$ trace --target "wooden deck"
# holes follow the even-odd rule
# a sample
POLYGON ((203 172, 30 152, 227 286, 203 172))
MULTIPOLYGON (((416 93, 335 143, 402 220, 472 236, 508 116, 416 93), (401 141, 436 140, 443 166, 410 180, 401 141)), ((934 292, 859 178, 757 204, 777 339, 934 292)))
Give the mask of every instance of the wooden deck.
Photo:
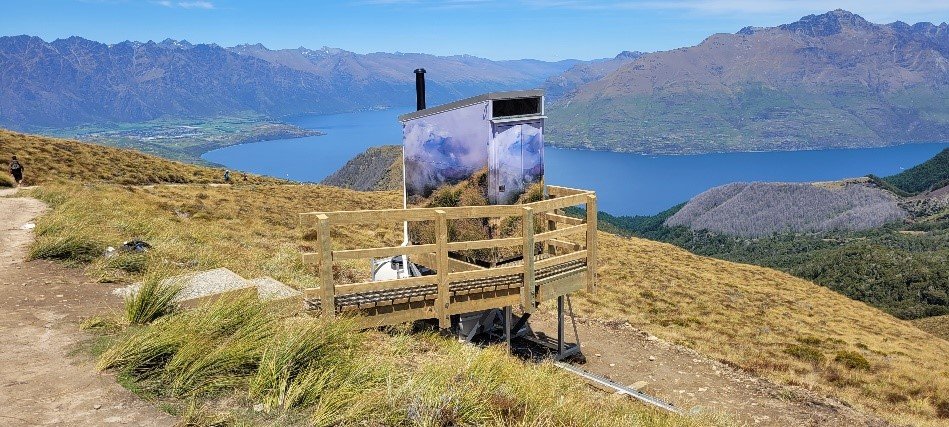
POLYGON ((451 315, 487 309, 519 305, 526 312, 532 312, 538 303, 585 288, 592 290, 595 283, 596 247, 596 195, 590 191, 548 186, 549 199, 529 204, 334 212, 316 212, 300 214, 302 228, 317 230, 318 251, 303 254, 304 262, 315 266, 320 271, 321 287, 304 289, 304 300, 309 308, 320 310, 323 316, 358 315, 365 326, 380 326, 425 319, 438 319, 441 327, 448 327, 451 315), (343 224, 393 222, 434 220, 436 227, 436 243, 422 245, 334 250, 329 236, 333 226, 343 224), (389 257, 405 255, 413 262, 434 270, 437 274, 384 281, 340 284, 334 282, 332 266, 335 261, 352 259, 389 257), (451 242, 448 236, 448 221, 457 219, 505 217, 520 216, 523 235, 487 240, 451 242), (449 257, 451 251, 516 246, 523 247, 521 260, 487 269, 449 257), (584 204, 588 211, 585 220, 562 215, 561 209, 584 204), (536 217, 547 223, 535 227, 536 217))

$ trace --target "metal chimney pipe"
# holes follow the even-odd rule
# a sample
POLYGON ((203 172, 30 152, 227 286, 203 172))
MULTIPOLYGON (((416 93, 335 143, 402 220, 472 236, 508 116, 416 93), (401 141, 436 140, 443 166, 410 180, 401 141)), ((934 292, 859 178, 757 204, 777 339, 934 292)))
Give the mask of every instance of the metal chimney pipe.
POLYGON ((426 108, 425 79, 424 75, 427 71, 423 68, 419 68, 414 71, 416 78, 416 84, 417 106, 417 110, 422 110, 426 108))

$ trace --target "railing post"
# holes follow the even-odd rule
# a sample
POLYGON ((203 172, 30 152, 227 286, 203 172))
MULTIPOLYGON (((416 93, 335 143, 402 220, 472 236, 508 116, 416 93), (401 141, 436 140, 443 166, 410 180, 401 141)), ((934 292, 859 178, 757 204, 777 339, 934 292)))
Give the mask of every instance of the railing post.
POLYGON ((521 292, 522 306, 525 313, 533 313, 535 306, 536 294, 534 263, 534 250, 535 246, 534 235, 534 225, 533 208, 524 206, 522 215, 523 235, 523 256, 524 274, 523 287, 521 292))
POLYGON ((443 329, 450 327, 450 318, 448 314, 448 310, 450 302, 449 277, 448 244, 449 237, 448 233, 447 216, 445 210, 436 210, 436 249, 437 253, 436 264, 436 271, 438 280, 437 291, 437 298, 435 304, 436 311, 439 321, 439 327, 443 329))
POLYGON ((592 292, 595 288, 597 261, 597 210, 596 195, 592 194, 587 197, 586 208, 586 221, 587 225, 586 244, 587 253, 586 278, 587 291, 592 292))
POLYGON ((320 262, 319 266, 321 282, 321 304, 322 316, 325 318, 334 318, 336 313, 335 300, 335 284, 333 276, 332 245, 330 230, 329 218, 323 214, 317 215, 318 225, 317 231, 318 235, 319 245, 318 249, 320 262))

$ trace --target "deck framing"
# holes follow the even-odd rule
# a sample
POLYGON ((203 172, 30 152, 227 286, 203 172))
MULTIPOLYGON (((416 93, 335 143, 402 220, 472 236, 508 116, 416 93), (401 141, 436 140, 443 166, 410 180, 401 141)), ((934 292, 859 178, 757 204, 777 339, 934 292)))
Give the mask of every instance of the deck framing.
POLYGON ((304 289, 303 296, 307 307, 320 307, 321 315, 327 318, 356 315, 365 327, 381 326, 425 319, 437 319, 441 328, 450 327, 450 315, 518 305, 528 314, 540 303, 583 289, 593 291, 595 287, 596 249, 596 194, 590 191, 547 185, 548 199, 520 205, 503 205, 300 213, 300 224, 304 231, 316 230, 316 251, 302 254, 303 262, 316 268, 321 282, 321 287, 304 289), (433 221, 435 225, 435 243, 411 246, 334 249, 331 237, 332 227, 342 225, 414 221, 433 221), (342 260, 408 255, 412 260, 435 271, 435 275, 384 281, 341 284, 334 282, 333 263, 342 260), (520 217, 523 231, 521 236, 469 241, 450 241, 448 226, 450 219, 520 217), (522 247, 522 258, 517 262, 487 268, 452 258, 450 251, 509 247, 522 247), (564 215, 562 209, 583 204, 587 212, 583 219, 564 215), (535 224, 542 224, 542 232, 535 232, 535 224))

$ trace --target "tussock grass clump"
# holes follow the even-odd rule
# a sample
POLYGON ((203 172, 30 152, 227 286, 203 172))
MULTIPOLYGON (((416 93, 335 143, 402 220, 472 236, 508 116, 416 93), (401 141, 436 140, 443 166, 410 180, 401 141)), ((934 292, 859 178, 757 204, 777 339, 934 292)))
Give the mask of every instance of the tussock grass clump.
POLYGON ((787 346, 784 352, 800 360, 818 365, 824 363, 826 359, 823 353, 819 349, 806 345, 799 345, 793 344, 788 346, 787 346))
POLYGON ((262 356, 259 368, 250 385, 250 394, 261 400, 267 410, 279 408, 288 409, 299 406, 307 406, 318 402, 326 388, 346 382, 348 372, 354 368, 346 365, 352 358, 361 338, 350 323, 345 321, 333 322, 311 320, 289 319, 268 344, 262 356))
POLYGON ((859 353, 851 351, 839 351, 836 355, 834 359, 837 362, 852 370, 858 370, 869 371, 871 367, 870 363, 864 356, 859 353))
POLYGON ((12 177, 8 175, 5 173, 0 173, 0 188, 8 188, 13 187, 15 186, 15 182, 12 177))
POLYGON ((586 426, 640 425, 645 426, 698 426, 727 424, 713 418, 686 418, 653 411, 621 397, 603 399, 577 380, 549 365, 526 364, 507 355, 502 348, 477 349, 434 335, 411 336, 356 331, 349 320, 328 321, 303 317, 279 317, 251 297, 224 298, 190 311, 178 312, 143 326, 133 326, 99 358, 99 369, 114 369, 136 389, 160 398, 188 400, 192 408, 186 412, 192 421, 223 420, 233 422, 248 413, 248 408, 233 407, 223 413, 195 408, 195 402, 240 395, 247 404, 261 403, 265 410, 254 417, 303 420, 310 425, 408 425, 431 426, 463 425, 586 426))
POLYGON ((138 381, 153 380, 147 387, 171 396, 208 394, 237 385, 254 372, 261 355, 264 341, 269 337, 276 319, 254 296, 224 297, 193 310, 159 318, 147 326, 130 328, 126 337, 103 354, 98 365, 99 369, 114 369, 138 381))
POLYGON ((130 295, 126 298, 125 307, 126 320, 132 324, 147 324, 173 311, 175 307, 173 300, 183 287, 180 283, 170 282, 165 282, 166 274, 158 273, 149 273, 138 288, 132 291, 130 295))

